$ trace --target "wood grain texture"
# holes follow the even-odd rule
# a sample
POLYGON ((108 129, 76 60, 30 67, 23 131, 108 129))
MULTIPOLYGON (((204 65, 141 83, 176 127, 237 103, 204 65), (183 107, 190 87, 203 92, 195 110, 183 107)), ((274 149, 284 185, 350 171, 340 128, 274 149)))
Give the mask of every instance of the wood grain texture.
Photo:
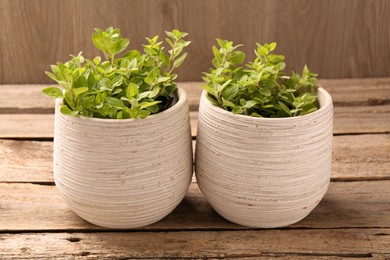
MULTIPOLYGON (((334 106, 364 106, 385 105, 390 104, 390 78, 372 78, 370 79, 335 79, 319 80, 319 84, 323 86, 332 96, 334 106)), ((54 100, 42 94, 41 90, 49 85, 0 85, 0 114, 42 113, 40 114, 50 113, 54 113, 54 100)), ((186 90, 188 97, 189 106, 191 111, 197 111, 199 106, 199 102, 202 89, 200 86, 204 83, 201 82, 178 82, 178 86, 186 90)))
MULTIPOLYGON (((388 205, 390 198, 390 181, 372 181, 370 182, 331 182, 329 189, 324 198, 308 217, 297 223, 288 228, 346 228, 371 227, 390 228, 390 209, 388 205)), ((102 230, 105 229, 88 223, 76 215, 65 203, 59 195, 55 186, 28 184, 13 184, 0 183, 1 210, 0 215, 0 231, 19 231, 23 232, 44 230, 61 231, 83 231, 102 230)), ((226 221, 214 211, 203 196, 196 184, 192 183, 186 197, 176 209, 164 219, 152 225, 133 230, 198 230, 249 229, 226 221)))
POLYGON ((12 235, 6 234, 0 235, 4 245, 0 250, 0 256, 7 259, 28 258, 32 255, 38 258, 69 258, 82 256, 94 259, 112 259, 167 258, 171 259, 182 258, 235 258, 250 257, 254 258, 288 256, 292 259, 296 256, 309 256, 313 258, 331 256, 357 258, 370 257, 374 254, 382 255, 390 253, 390 235, 377 235, 383 232, 389 233, 389 229, 368 229, 334 230, 252 230, 244 231, 174 232, 167 232, 153 233, 149 232, 121 233, 78 233, 68 234, 64 233, 56 234, 45 233, 12 235), (18 250, 15 249, 15 244, 19 246, 18 250))
MULTIPOLYGON (((367 106, 359 107, 335 107, 334 112, 334 134, 351 134, 374 133, 390 133, 390 105, 385 106, 379 106, 371 107, 367 106)), ((33 139, 53 139, 54 123, 54 114, 0 114, 0 138, 33 139)), ((198 116, 198 112, 190 112, 191 128, 192 136, 195 137, 197 132, 198 116)))
MULTIPOLYGON (((333 143, 333 153, 332 172, 331 177, 333 181, 338 181, 347 180, 351 181, 378 180, 390 180, 390 134, 377 134, 375 135, 357 135, 335 136, 333 143)), ((52 142, 23 141, 7 140, 0 140, 0 182, 39 183, 53 183, 52 164, 52 142)), ((193 147, 195 147, 195 141, 193 141, 193 147)))
POLYGON ((131 39, 131 47, 140 49, 145 37, 158 34, 162 36, 165 30, 176 28, 189 32, 192 43, 188 50, 190 54, 187 61, 179 71, 181 81, 200 80, 202 71, 207 71, 211 64, 212 54, 211 49, 216 37, 229 39, 245 45, 242 49, 248 54, 248 59, 253 58, 253 49, 256 42, 278 41, 278 52, 286 56, 287 70, 300 71, 305 63, 323 78, 360 77, 381 77, 390 76, 390 67, 386 64, 390 57, 390 28, 387 24, 390 19, 390 3, 386 0, 351 0, 310 1, 304 0, 234 0, 227 2, 223 0, 201 0, 197 1, 185 0, 115 0, 111 1, 97 0, 86 0, 81 2, 76 0, 1 0, 0 9, 0 57, 0 84, 17 83, 47 83, 51 81, 42 72, 49 69, 49 64, 68 59, 68 54, 76 54, 82 49, 88 58, 97 55, 98 51, 94 50, 90 38, 94 27, 106 28, 111 25, 121 28, 124 35, 131 39))

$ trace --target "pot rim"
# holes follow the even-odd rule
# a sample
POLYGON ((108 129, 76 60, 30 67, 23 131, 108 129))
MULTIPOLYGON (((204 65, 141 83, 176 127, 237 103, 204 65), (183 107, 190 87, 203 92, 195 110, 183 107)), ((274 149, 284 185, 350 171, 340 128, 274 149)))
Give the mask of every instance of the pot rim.
MULTIPOLYGON (((177 110, 181 108, 186 103, 187 99, 187 93, 183 88, 179 87, 178 88, 178 101, 171 107, 161 112, 154 114, 150 115, 147 117, 143 119, 112 119, 88 117, 79 115, 71 116, 69 117, 90 121, 102 123, 110 123, 108 124, 118 123, 131 122, 135 121, 140 122, 138 121, 146 122, 151 120, 155 120, 165 116, 166 115, 173 113, 177 110)), ((62 116, 67 116, 69 115, 65 115, 60 112, 60 107, 63 103, 63 98, 57 98, 55 101, 55 112, 57 113, 61 113, 62 116)))
POLYGON ((205 90, 202 91, 201 97, 204 103, 209 108, 215 112, 221 114, 228 115, 232 117, 236 117, 237 119, 248 120, 268 122, 274 122, 293 121, 298 119, 306 118, 310 116, 315 116, 323 111, 328 108, 333 106, 332 99, 329 93, 323 88, 320 86, 317 90, 317 96, 322 96, 322 99, 318 98, 320 105, 319 109, 311 113, 302 116, 290 117, 275 118, 257 117, 247 116, 249 115, 234 114, 230 111, 228 111, 215 105, 211 103, 207 97, 207 91, 205 90))

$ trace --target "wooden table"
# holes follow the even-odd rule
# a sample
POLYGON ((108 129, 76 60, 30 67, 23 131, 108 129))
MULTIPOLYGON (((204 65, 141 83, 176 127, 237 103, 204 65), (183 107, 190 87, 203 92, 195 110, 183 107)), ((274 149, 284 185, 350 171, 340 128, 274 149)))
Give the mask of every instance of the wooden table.
MULTIPOLYGON (((342 257, 390 259, 390 78, 374 79, 321 80, 321 84, 331 93, 335 104, 334 121, 334 144, 332 180, 328 191, 321 203, 309 216, 300 222, 285 228, 267 229, 247 228, 230 223, 215 213, 200 192, 194 179, 185 199, 171 214, 161 221, 143 228, 127 230, 114 230, 101 228, 88 223, 71 211, 59 196, 53 182, 52 171, 53 101, 40 93, 41 85, 0 85, 0 259, 20 258, 53 259, 94 258, 98 259, 159 258, 268 258, 273 257, 305 259, 330 259, 342 257)), ((181 86, 188 90, 191 109, 192 129, 195 143, 199 94, 199 83, 182 83, 181 86)))

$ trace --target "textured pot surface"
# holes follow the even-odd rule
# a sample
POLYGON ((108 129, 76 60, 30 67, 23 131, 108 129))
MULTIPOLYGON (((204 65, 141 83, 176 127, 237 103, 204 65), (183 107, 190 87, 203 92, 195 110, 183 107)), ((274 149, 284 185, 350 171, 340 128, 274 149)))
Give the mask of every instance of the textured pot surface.
POLYGON ((57 100, 55 117, 54 154, 54 179, 60 193, 67 203, 79 216, 92 223, 100 226, 112 228, 131 228, 143 226, 156 222, 171 212, 180 202, 184 197, 191 181, 192 171, 192 150, 187 95, 184 90, 179 89, 179 101, 174 106, 167 110, 143 119, 134 120, 130 119, 121 120, 78 117, 64 115, 60 112, 61 100, 57 100))
POLYGON ((202 94, 199 111, 199 118, 196 148, 196 175, 198 184, 203 194, 218 213, 227 219, 240 225, 268 228, 285 226, 299 221, 309 214, 320 201, 324 195, 329 185, 331 169, 332 145, 333 111, 331 96, 323 89, 319 87, 318 96, 320 104, 320 109, 305 116, 285 118, 259 118, 233 114, 211 104, 207 98, 205 90, 202 94))

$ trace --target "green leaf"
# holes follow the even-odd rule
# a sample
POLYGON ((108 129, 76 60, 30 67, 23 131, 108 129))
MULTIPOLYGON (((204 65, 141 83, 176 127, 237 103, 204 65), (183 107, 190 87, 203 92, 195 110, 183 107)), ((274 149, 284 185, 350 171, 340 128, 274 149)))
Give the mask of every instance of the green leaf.
POLYGON ((271 92, 270 89, 269 89, 265 87, 261 87, 259 90, 259 94, 260 93, 263 95, 269 97, 267 96, 271 96, 271 92))
POLYGON ((154 83, 154 79, 149 77, 148 77, 144 79, 145 83, 149 84, 147 85, 152 85, 154 83))
POLYGON ((157 113, 159 110, 160 109, 158 105, 155 105, 145 108, 150 111, 152 113, 157 113))
POLYGON ((182 64, 186 58, 188 54, 187 52, 183 54, 180 57, 175 60, 173 64, 173 68, 177 68, 182 65, 182 64))
POLYGON ((215 92, 214 88, 213 88, 208 85, 201 85, 202 88, 206 90, 206 91, 212 95, 215 95, 215 92))
POLYGON ((232 113, 235 114, 242 114, 243 112, 243 110, 241 106, 236 106, 232 109, 232 113))
POLYGON ((269 54, 269 53, 268 49, 261 45, 258 45, 257 51, 258 55, 263 56, 265 56, 269 54))
POLYGON ((143 119, 150 115, 150 111, 146 110, 140 110, 139 113, 140 118, 143 119))
POLYGON ((45 74, 48 76, 53 80, 57 82, 59 81, 59 78, 57 76, 50 72, 46 71, 45 70, 45 74))
POLYGON ((47 95, 51 97, 58 98, 62 98, 63 96, 62 90, 56 87, 50 87, 42 89, 42 92, 47 95))
POLYGON ((128 112, 131 118, 137 118, 139 113, 139 108, 130 108, 132 109, 127 109, 124 111, 128 112))
POLYGON ((269 44, 268 49, 270 52, 271 52, 276 49, 277 43, 275 42, 273 42, 269 44))
POLYGON ((123 101, 117 98, 109 97, 106 98, 107 104, 108 104, 113 107, 118 109, 122 109, 126 107, 123 102, 123 101))
POLYGON ((240 51, 233 51, 230 56, 229 61, 233 64, 239 64, 243 63, 245 59, 245 55, 244 52, 240 51))
POLYGON ((228 79, 230 80, 227 80, 224 84, 220 85, 218 83, 217 88, 217 92, 221 93, 225 88, 226 87, 232 82, 232 79, 228 79))
POLYGON ((222 99, 222 103, 224 107, 228 107, 233 108, 235 107, 235 104, 232 102, 223 98, 222 99))
POLYGON ((97 86, 99 89, 104 90, 111 90, 112 88, 112 83, 110 79, 106 78, 101 78, 98 83, 97 86))
POLYGON ((239 89, 238 85, 234 84, 230 84, 222 90, 222 97, 227 100, 231 100, 235 98, 237 95, 239 89))
POLYGON ((244 106, 244 108, 248 108, 247 109, 251 108, 256 105, 258 104, 258 102, 254 100, 248 100, 244 106))
POLYGON ((100 64, 101 60, 101 58, 102 57, 98 56, 94 58, 93 61, 96 65, 99 64, 100 64))
POLYGON ((139 92, 139 88, 138 85, 134 84, 135 83, 130 83, 127 89, 126 96, 127 98, 132 99, 138 96, 139 92))
POLYGON ((150 98, 154 98, 158 95, 160 91, 160 87, 155 87, 150 93, 148 96, 150 98))
POLYGON ((117 41, 115 50, 115 54, 117 54, 125 50, 129 44, 129 40, 125 38, 122 38, 117 41))
POLYGON ((62 105, 60 109, 61 113, 65 115, 69 115, 73 116, 78 114, 78 112, 76 111, 71 110, 68 106, 64 105, 62 105))
POLYGON ((88 91, 88 87, 81 87, 79 88, 73 88, 73 92, 75 96, 76 97, 83 93, 84 93, 88 91))
POLYGON ((221 54, 216 46, 213 46, 212 48, 214 55, 218 60, 218 61, 222 61, 222 54, 221 54))
POLYGON ((155 101, 151 102, 143 102, 139 105, 141 105, 140 108, 140 109, 144 109, 155 105, 161 103, 161 101, 155 101))
POLYGON ((161 60, 163 65, 167 68, 169 67, 170 61, 169 57, 163 52, 160 52, 159 56, 161 60))
POLYGON ((208 93, 207 98, 213 105, 218 107, 219 105, 218 101, 216 100, 215 96, 209 94, 208 93))
POLYGON ((160 83, 166 82, 166 81, 170 80, 170 77, 159 77, 157 80, 157 84, 160 83))
POLYGON ((287 113, 289 115, 291 115, 290 109, 282 102, 280 101, 278 101, 279 106, 283 109, 283 111, 287 113))

